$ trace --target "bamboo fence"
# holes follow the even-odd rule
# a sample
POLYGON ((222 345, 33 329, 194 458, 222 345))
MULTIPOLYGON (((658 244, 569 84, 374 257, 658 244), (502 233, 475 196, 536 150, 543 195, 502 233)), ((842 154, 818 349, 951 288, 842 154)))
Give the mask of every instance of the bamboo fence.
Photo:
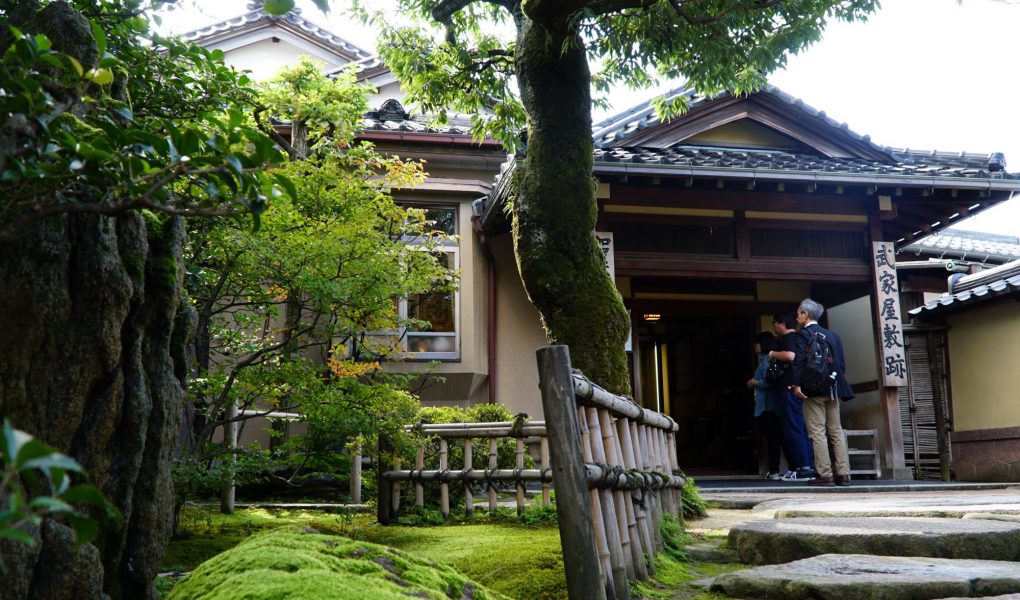
POLYGON ((659 525, 665 514, 681 516, 680 489, 685 481, 679 473, 674 435, 679 426, 670 417, 638 406, 633 400, 611 394, 571 370, 566 346, 550 346, 537 351, 545 422, 460 423, 423 425, 419 431, 429 439, 439 439, 438 468, 426 469, 424 447, 419 447, 414 468, 402 471, 399 465, 379 471, 378 519, 384 524, 400 513, 400 484, 411 481, 415 487, 415 505, 424 507, 424 485, 439 483, 441 508, 444 518, 450 514, 449 485, 464 485, 465 513, 473 513, 473 486, 486 486, 490 511, 497 506, 496 485, 513 484, 516 488, 516 507, 523 510, 526 482, 541 482, 543 504, 549 504, 549 484, 556 486, 556 505, 569 595, 572 600, 628 599, 627 580, 647 579, 653 571, 656 553, 663 547, 659 525), (497 447, 500 438, 516 438, 515 465, 511 468, 498 466, 497 447), (525 438, 540 442, 540 464, 538 469, 524 469, 525 438), (474 441, 488 440, 488 469, 472 469, 474 441), (464 463, 452 469, 449 460, 450 441, 462 438, 464 445, 464 463))
POLYGON ((415 428, 428 442, 438 440, 438 466, 433 469, 425 469, 425 447, 421 444, 417 449, 414 469, 401 470, 398 462, 392 469, 383 469, 380 490, 387 487, 389 494, 381 493, 378 508, 379 522, 386 523, 399 514, 401 483, 412 482, 414 486, 414 503, 419 508, 424 506, 424 484, 438 481, 440 492, 440 509, 445 519, 450 515, 450 484, 463 485, 465 512, 469 517, 474 512, 474 488, 481 486, 487 491, 489 511, 498 507, 498 488, 513 485, 516 491, 515 504, 519 514, 525 507, 525 490, 527 482, 539 482, 541 487, 541 504, 546 505, 551 502, 550 492, 551 474, 548 444, 544 422, 508 422, 427 424, 415 428), (499 440, 507 438, 515 440, 514 465, 501 467, 498 463, 499 440), (535 439, 540 446, 539 469, 525 469, 526 439, 535 439), (488 469, 473 469, 475 440, 487 443, 488 469), (463 463, 454 469, 449 465, 450 443, 456 439, 463 442, 463 463), (383 497, 389 495, 384 507, 383 497))

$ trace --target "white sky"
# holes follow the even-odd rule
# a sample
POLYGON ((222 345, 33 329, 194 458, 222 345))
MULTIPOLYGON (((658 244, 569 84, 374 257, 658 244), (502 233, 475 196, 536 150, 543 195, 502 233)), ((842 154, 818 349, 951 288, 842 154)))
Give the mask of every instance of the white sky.
MULTIPOLYGON (((791 58, 786 69, 770 76, 773 84, 861 134, 869 134, 875 143, 900 148, 981 153, 1004 152, 1009 172, 1020 172, 1020 5, 1014 0, 883 0, 883 7, 865 23, 830 25, 822 40, 800 55, 791 58)), ((168 15, 164 29, 181 33, 245 11, 245 0, 222 0, 168 15)), ((359 23, 355 24, 341 14, 347 0, 333 0, 334 10, 324 16, 310 4, 298 0, 305 16, 357 45, 374 51, 374 33, 359 23)), ((959 227, 1020 236, 1020 197, 962 223, 959 227)), ((610 115, 650 98, 655 92, 622 90, 613 94, 610 115)), ((372 0, 382 6, 392 5, 392 0, 372 0)))

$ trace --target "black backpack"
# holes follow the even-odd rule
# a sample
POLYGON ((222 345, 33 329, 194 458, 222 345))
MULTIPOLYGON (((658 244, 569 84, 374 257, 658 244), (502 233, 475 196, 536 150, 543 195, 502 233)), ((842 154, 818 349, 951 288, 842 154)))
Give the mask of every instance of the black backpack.
POLYGON ((828 396, 832 397, 836 383, 837 374, 833 351, 831 346, 824 333, 819 331, 805 330, 807 338, 807 344, 805 348, 806 359, 802 370, 799 384, 803 393, 808 397, 828 396))

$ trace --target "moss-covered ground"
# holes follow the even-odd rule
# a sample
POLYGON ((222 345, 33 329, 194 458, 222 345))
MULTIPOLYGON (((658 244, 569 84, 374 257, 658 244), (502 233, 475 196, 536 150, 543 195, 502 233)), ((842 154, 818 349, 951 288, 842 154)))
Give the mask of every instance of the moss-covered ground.
MULTIPOLYGON (((323 534, 347 536, 356 540, 385 545, 455 570, 468 579, 498 594, 517 600, 567 598, 558 532, 555 524, 525 524, 506 514, 493 518, 482 515, 469 520, 454 520, 442 527, 382 526, 375 523, 374 515, 347 515, 308 510, 282 510, 246 509, 226 517, 210 509, 187 508, 181 521, 183 535, 171 542, 164 563, 164 570, 193 571, 203 562, 234 547, 254 534, 282 527, 313 528, 323 534)), ((724 598, 690 585, 693 581, 746 566, 681 562, 660 553, 654 581, 633 585, 634 596, 658 600, 676 599, 715 600, 724 598)), ((183 595, 186 589, 169 596, 175 600, 186 598, 213 598, 208 595, 183 595)), ((302 578, 273 573, 273 580, 281 582, 302 578)), ((255 596, 250 598, 311 598, 315 596, 255 596)), ((166 581, 156 581, 162 591, 170 587, 166 581)), ((307 578, 309 586, 320 577, 307 578)), ((228 557, 234 569, 237 558, 228 557)), ((190 584, 180 583, 176 589, 190 584)))

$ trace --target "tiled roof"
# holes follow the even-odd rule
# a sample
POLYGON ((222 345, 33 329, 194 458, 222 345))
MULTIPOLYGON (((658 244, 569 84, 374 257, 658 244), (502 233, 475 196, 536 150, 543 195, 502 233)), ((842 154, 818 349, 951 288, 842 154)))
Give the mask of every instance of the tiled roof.
POLYGON ((625 163, 649 165, 668 165, 682 167, 713 167, 750 170, 795 171, 800 172, 889 175, 947 178, 989 178, 1020 179, 1020 175, 1006 174, 1001 171, 989 171, 989 155, 967 154, 948 155, 928 153, 900 152, 893 163, 851 158, 832 158, 814 154, 775 150, 736 149, 687 145, 679 145, 668 148, 596 147, 594 160, 598 163, 625 163))
POLYGON ((373 54, 337 36, 300 16, 300 9, 296 8, 283 15, 271 15, 262 9, 262 2, 251 2, 248 6, 248 12, 242 15, 230 18, 180 35, 182 39, 194 43, 200 44, 212 37, 221 35, 233 30, 261 24, 268 24, 275 23, 287 26, 320 40, 336 48, 339 52, 353 56, 355 60, 361 60, 373 58, 373 54))
POLYGON ((438 125, 431 123, 429 119, 420 115, 411 115, 398 101, 390 99, 384 102, 382 106, 365 114, 362 122, 365 131, 385 131, 470 136, 470 116, 462 114, 448 115, 446 124, 438 125))
POLYGON ((922 318, 940 314, 996 298, 1020 292, 1020 261, 1015 261, 1003 265, 961 278, 954 283, 953 289, 965 288, 960 291, 945 294, 936 301, 929 302, 908 312, 913 316, 922 318))
POLYGON ((1020 239, 1016 236, 994 234, 949 228, 913 243, 903 249, 901 253, 914 253, 918 255, 925 255, 987 263, 1003 263, 1020 259, 1020 239))
MULTIPOLYGON (((770 84, 759 91, 799 109, 809 117, 871 147, 881 155, 888 157, 886 161, 836 158, 815 154, 784 151, 718 148, 679 144, 666 149, 634 147, 626 142, 638 133, 661 124, 650 101, 594 124, 593 137, 596 150, 596 162, 623 163, 811 172, 820 173, 852 173, 947 178, 1020 179, 1020 175, 1012 175, 1005 172, 1005 162, 1002 154, 956 153, 884 147, 872 143, 869 136, 855 133, 844 123, 840 123, 770 84)), ((712 97, 697 96, 691 88, 674 90, 666 94, 667 101, 678 96, 686 97, 690 110, 728 94, 712 97)))

